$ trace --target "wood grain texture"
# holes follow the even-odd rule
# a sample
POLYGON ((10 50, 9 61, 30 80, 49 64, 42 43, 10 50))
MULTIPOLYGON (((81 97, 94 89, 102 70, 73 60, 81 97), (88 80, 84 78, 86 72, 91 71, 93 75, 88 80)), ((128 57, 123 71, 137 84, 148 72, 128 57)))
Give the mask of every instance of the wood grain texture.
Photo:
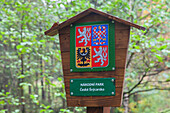
MULTIPOLYGON (((100 107, 104 106, 105 107, 109 107, 111 106, 116 107, 121 106, 121 103, 123 88, 124 79, 127 53, 129 41, 130 26, 117 22, 115 22, 115 55, 116 70, 114 71, 100 72, 70 72, 70 55, 74 55, 74 53, 70 54, 70 26, 67 26, 59 30, 60 47, 61 51, 62 61, 63 70, 65 87, 66 92, 67 104, 69 106, 79 106, 96 107, 100 107), (70 79, 79 78, 109 78, 113 76, 116 80, 115 87, 116 85, 116 92, 115 96, 90 96, 86 97, 76 96, 70 96, 70 79)), ((80 21, 76 21, 76 23, 84 22, 97 21, 109 21, 111 20, 107 18, 99 15, 94 14, 90 14, 84 18, 79 20, 80 21)))
POLYGON ((104 111, 103 107, 87 107, 87 113, 104 113, 104 111))
POLYGON ((87 113, 110 113, 110 107, 87 107, 87 113))
POLYGON ((103 113, 110 113, 110 107, 103 107, 103 113))
POLYGON ((53 36, 57 34, 58 32, 58 30, 62 29, 67 26, 73 23, 77 23, 75 22, 79 21, 81 22, 85 20, 83 19, 87 17, 86 16, 92 15, 94 17, 92 18, 91 18, 87 21, 85 22, 94 21, 98 21, 99 18, 103 18, 103 20, 108 19, 116 21, 125 25, 134 27, 141 30, 145 30, 145 28, 136 24, 130 22, 119 18, 109 14, 102 12, 92 8, 90 8, 86 10, 67 20, 63 22, 60 24, 56 25, 56 23, 54 23, 54 24, 50 29, 45 32, 45 35, 53 36), (93 15, 93 14, 97 14, 101 17, 98 18, 94 16, 93 15))

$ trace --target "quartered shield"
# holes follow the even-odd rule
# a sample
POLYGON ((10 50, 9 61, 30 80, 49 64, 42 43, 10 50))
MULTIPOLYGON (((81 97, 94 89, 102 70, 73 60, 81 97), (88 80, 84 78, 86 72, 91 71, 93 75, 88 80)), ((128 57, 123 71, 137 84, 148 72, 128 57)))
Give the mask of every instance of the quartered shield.
POLYGON ((101 22, 99 23, 84 23, 72 26, 70 32, 70 71, 75 72, 95 71, 105 71, 114 70, 115 68, 115 59, 114 36, 114 25, 113 23, 101 22))

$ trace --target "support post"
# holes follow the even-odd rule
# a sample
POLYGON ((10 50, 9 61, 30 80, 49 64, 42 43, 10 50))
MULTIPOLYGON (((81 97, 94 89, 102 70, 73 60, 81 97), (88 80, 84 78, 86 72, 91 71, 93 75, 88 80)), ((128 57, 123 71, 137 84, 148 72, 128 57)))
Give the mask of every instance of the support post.
POLYGON ((87 113, 110 113, 110 107, 87 107, 87 113))

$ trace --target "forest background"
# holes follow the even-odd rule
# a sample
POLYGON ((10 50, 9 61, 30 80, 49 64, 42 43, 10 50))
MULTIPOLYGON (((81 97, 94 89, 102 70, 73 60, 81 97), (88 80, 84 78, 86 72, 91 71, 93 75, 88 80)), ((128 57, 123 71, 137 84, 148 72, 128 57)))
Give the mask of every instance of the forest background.
POLYGON ((58 35, 51 37, 45 36, 44 32, 50 28, 55 22, 62 22, 91 7, 137 24, 146 27, 146 31, 142 31, 132 28, 131 28, 127 62, 122 107, 111 108, 111 113, 157 113, 157 112, 164 113, 170 113, 170 61, 170 56, 169 21, 170 19, 169 4, 168 0, 90 0, 89 1, 83 0, 0 0, 0 113, 51 113, 49 112, 58 113, 85 113, 87 107, 67 107, 66 103, 61 62, 61 58, 58 35))

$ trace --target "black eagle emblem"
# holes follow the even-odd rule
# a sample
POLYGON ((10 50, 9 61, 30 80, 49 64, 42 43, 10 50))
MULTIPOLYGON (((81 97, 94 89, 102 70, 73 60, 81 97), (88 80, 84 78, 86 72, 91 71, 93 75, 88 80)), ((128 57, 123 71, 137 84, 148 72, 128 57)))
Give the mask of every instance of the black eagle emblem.
POLYGON ((83 61, 83 64, 77 64, 80 66, 87 66, 91 64, 87 63, 84 62, 88 60, 86 59, 90 59, 90 51, 89 47, 86 47, 86 49, 84 48, 82 48, 83 52, 81 52, 81 48, 78 48, 77 53, 77 60, 79 60, 80 59, 82 63, 83 61), (87 49, 87 53, 86 51, 87 49))

